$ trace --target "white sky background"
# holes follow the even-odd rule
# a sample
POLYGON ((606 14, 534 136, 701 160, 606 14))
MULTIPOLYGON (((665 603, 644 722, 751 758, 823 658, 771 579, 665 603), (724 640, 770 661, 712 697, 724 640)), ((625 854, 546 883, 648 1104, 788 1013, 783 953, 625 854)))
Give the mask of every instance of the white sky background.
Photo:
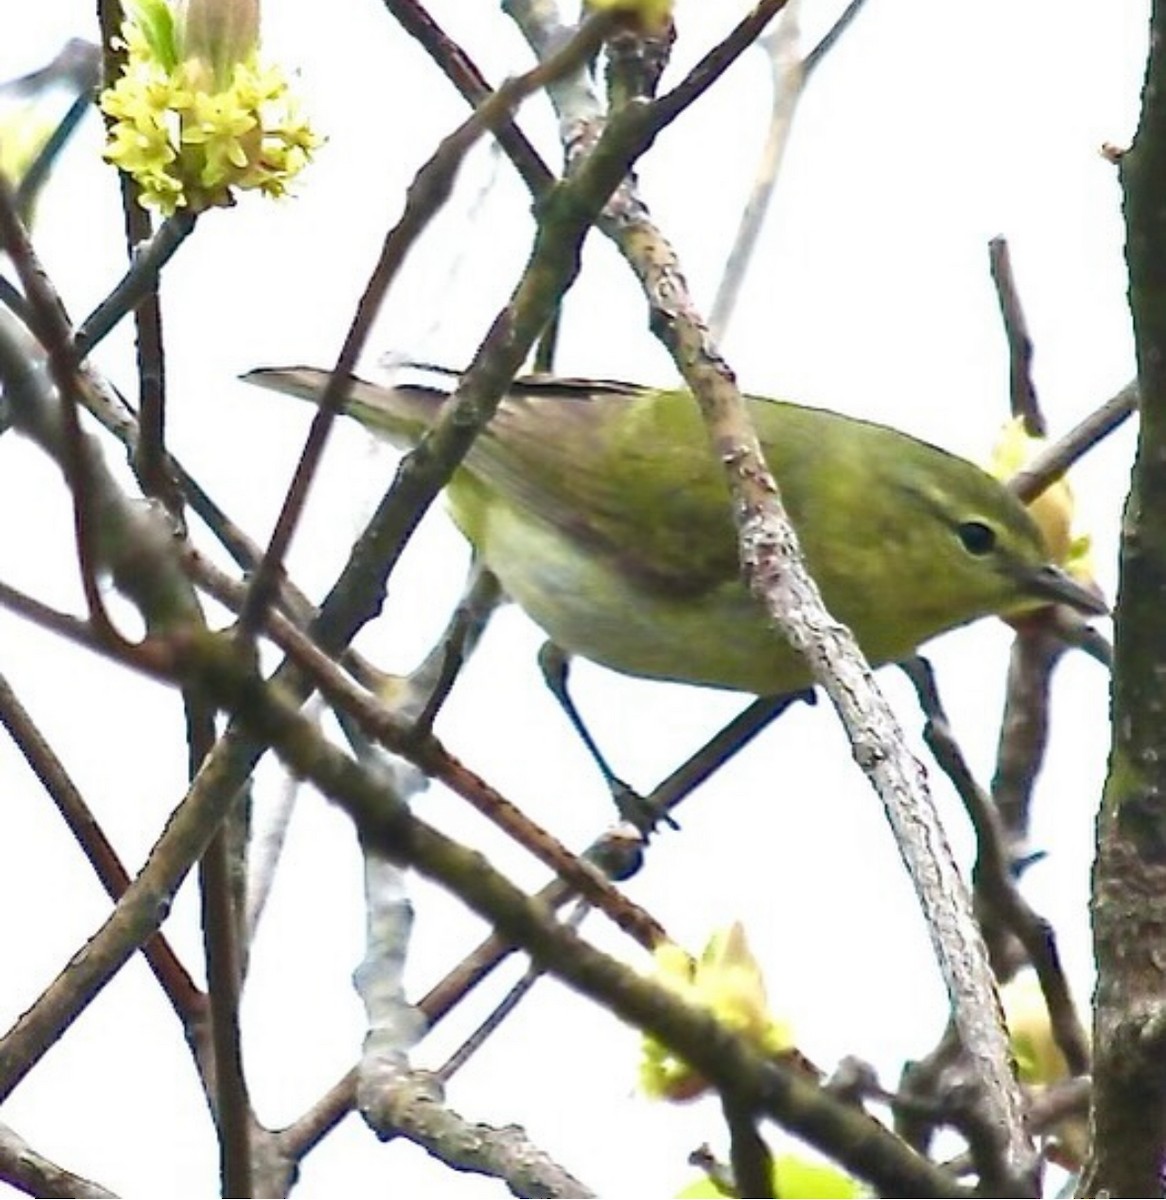
MULTIPOLYGON (((987 268, 987 239, 1006 234, 1036 347, 1035 380, 1053 431, 1062 432, 1133 375, 1117 176, 1097 147, 1132 137, 1144 56, 1146 6, 1044 0, 940 6, 923 0, 873 0, 810 85, 797 117, 780 187, 724 348, 746 388, 888 421, 972 457, 983 456, 1007 410, 1007 357, 987 268)), ((329 143, 290 204, 245 200, 235 211, 210 213, 164 277, 172 448, 226 510, 258 539, 268 535, 310 419, 308 409, 234 382, 253 364, 333 361, 376 250, 417 167, 465 113, 460 99, 375 0, 323 6, 268 2, 267 50, 301 72, 305 102, 329 143)), ((787 715, 681 809, 682 834, 662 836, 630 890, 690 949, 739 916, 767 972, 772 1001, 794 1021, 802 1050, 828 1068, 847 1052, 873 1060, 891 1086, 905 1057, 925 1054, 941 1030, 946 1005, 920 920, 876 799, 851 759, 833 712, 824 704, 787 715)), ((142 962, 133 963, 14 1094, 3 1117, 39 1150, 123 1193, 215 1194, 217 1162, 206 1111, 175 1019, 142 962)), ((525 1125, 536 1142, 597 1190, 673 1191, 692 1174, 682 1160, 703 1139, 724 1146, 717 1106, 660 1107, 635 1095, 636 1041, 555 983, 545 983, 454 1082, 449 1100, 472 1120, 525 1125)), ((363 1027, 349 977, 363 950, 359 863, 347 819, 306 793, 256 950, 245 1002, 247 1066, 260 1118, 273 1127, 292 1120, 355 1061, 363 1027)), ((132 869, 140 862, 185 787, 179 700, 0 613, 0 668, 47 732, 132 869)), ((538 632, 512 608, 496 621, 437 727, 452 751, 573 846, 583 846, 608 820, 606 794, 537 675, 538 632)), ((481 148, 390 295, 371 347, 456 365, 468 358, 521 271, 532 230, 527 196, 508 166, 481 148)), ((108 907, 79 853, 11 744, 0 739, 0 904, 5 912, 0 1022, 6 1028, 98 925, 108 907)), ((644 197, 677 247, 697 300, 707 311, 750 178, 768 107, 765 64, 752 55, 660 139, 640 169, 644 197)), ((1057 674, 1051 756, 1037 792, 1034 837, 1050 856, 1026 876, 1025 892, 1054 923, 1079 997, 1092 987, 1086 903, 1094 814, 1108 750, 1107 679, 1094 662, 1070 655, 1057 674)), ((575 693, 599 740, 628 781, 648 789, 742 704, 739 697, 634 681, 579 663, 575 693)), ((121 222, 113 173, 99 164, 99 123, 87 122, 39 208, 37 245, 74 318, 85 316, 122 271, 121 222)), ((38 452, 12 435, 0 439, 0 578, 59 605, 78 607, 66 493, 38 452)), ((565 309, 560 370, 668 384, 674 371, 649 332, 637 285, 598 235, 565 309)), ((395 455, 348 426, 337 431, 289 562, 294 577, 315 596, 328 586, 393 467, 395 455)), ((385 616, 361 636, 360 647, 388 668, 408 669, 436 634, 460 588, 466 553, 440 512, 426 520, 394 582, 385 616)), ((992 774, 1009 630, 985 621, 929 647, 958 737, 983 782, 992 774)), ((379 1146, 352 1117, 305 1160, 298 1196, 392 1183, 501 1195, 499 1184, 449 1175, 407 1145, 379 1146)), ((97 37, 92 0, 53 0, 0 10, 0 78, 41 66, 70 35, 97 37)), ((1103 586, 1114 595, 1117 531, 1134 437, 1128 429, 1096 451, 1075 475, 1103 586)), ((412 981, 419 995, 475 943, 481 927, 449 899, 419 885, 412 981)), ((496 80, 529 64, 522 44, 496 5, 432 0, 430 10, 496 80)), ((673 81, 748 7, 680 0, 673 81)), ((436 790, 419 802, 424 817, 481 842, 532 888, 545 876, 436 790)), ((479 1018, 495 984, 447 1021, 415 1056, 435 1066, 479 1018)), ((185 888, 167 929, 188 965, 199 963, 195 895, 185 888)), ((972 850, 966 822, 946 780, 932 771, 936 798, 964 862, 972 850)), ((551 164, 560 161, 546 102, 532 99, 521 116, 551 164)), ((98 366, 132 389, 128 333, 100 350, 98 366)), ((904 681, 879 675, 913 740, 920 722, 904 681)), ((807 45, 842 5, 807 0, 807 45)), ((596 917, 586 927, 603 945, 636 955, 596 917)), ((259 796, 270 803, 279 775, 268 764, 259 796)))

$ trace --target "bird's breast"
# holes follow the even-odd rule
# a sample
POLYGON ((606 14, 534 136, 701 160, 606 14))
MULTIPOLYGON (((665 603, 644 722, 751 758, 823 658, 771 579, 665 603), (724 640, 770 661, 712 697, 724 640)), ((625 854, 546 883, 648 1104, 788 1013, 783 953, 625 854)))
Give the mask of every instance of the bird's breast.
POLYGON ((801 689, 811 681, 806 664, 767 621, 762 608, 734 578, 696 594, 667 594, 637 581, 646 574, 564 530, 493 495, 485 505, 476 490, 450 488, 451 508, 455 519, 507 593, 554 642, 568 651, 630 675, 713 686, 757 694, 774 694, 801 689))

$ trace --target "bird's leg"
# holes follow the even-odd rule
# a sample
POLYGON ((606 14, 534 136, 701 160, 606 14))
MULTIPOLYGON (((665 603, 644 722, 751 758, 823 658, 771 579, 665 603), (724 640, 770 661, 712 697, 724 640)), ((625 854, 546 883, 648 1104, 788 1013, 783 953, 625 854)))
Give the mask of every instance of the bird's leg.
POLYGON ((679 828, 675 821, 641 796, 614 772, 587 728, 568 690, 570 656, 554 642, 546 641, 540 649, 538 659, 546 684, 582 741, 606 782, 620 816, 637 828, 646 839, 661 820, 674 829, 679 828))

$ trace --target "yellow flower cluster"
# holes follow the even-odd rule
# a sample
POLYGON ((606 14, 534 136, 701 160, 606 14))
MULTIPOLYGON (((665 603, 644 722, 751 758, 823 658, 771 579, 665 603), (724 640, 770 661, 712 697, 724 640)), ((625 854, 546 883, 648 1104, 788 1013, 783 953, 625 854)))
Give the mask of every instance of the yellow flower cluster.
MULTIPOLYGON (((727 929, 713 934, 698 960, 673 943, 663 942, 654 951, 656 980, 694 1004, 709 1010, 730 1028, 748 1038, 762 1054, 779 1055, 794 1050, 793 1031, 788 1023, 775 1017, 769 1012, 761 971, 748 946, 742 926, 736 922, 727 929)), ((686 1063, 656 1039, 646 1034, 643 1040, 640 1079, 644 1092, 651 1097, 679 1101, 693 1099, 707 1089, 708 1083, 686 1063)))
MULTIPOLYGON (((1086 584, 1093 583, 1092 541, 1089 534, 1074 530, 1075 504, 1073 493, 1067 477, 1062 476, 1026 506, 1043 533, 1052 561, 1060 565, 1073 577, 1086 584)), ((987 469, 995 477, 1005 481, 1025 468, 1047 443, 1043 438, 1030 437, 1025 431, 1023 419, 1013 419, 1004 426, 993 450, 987 469)))
POLYGON ((170 216, 179 207, 196 211, 233 204, 233 190, 257 189, 268 196, 284 196, 289 181, 304 167, 321 141, 298 111, 281 70, 260 63, 254 46, 224 70, 197 56, 180 59, 174 38, 160 38, 141 21, 141 12, 122 28, 127 61, 121 77, 101 95, 101 107, 113 120, 104 157, 131 175, 141 187, 141 202, 170 216))

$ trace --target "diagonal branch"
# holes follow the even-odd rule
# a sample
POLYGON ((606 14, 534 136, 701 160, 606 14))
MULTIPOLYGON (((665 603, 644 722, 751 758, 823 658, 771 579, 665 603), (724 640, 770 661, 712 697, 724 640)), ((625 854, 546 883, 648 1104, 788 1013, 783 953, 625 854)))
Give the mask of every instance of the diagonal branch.
MULTIPOLYGON (((67 771, 4 677, 0 675, 0 720, 68 825, 110 899, 116 902, 132 880, 67 771)), ((194 1037, 203 1017, 204 998, 164 937, 159 933, 144 944, 143 953, 189 1035, 194 1037)))
POLYGON ((81 1198, 85 1200, 101 1200, 114 1197, 115 1193, 92 1181, 65 1169, 35 1150, 8 1126, 0 1126, 0 1179, 14 1189, 40 1198, 81 1198))

